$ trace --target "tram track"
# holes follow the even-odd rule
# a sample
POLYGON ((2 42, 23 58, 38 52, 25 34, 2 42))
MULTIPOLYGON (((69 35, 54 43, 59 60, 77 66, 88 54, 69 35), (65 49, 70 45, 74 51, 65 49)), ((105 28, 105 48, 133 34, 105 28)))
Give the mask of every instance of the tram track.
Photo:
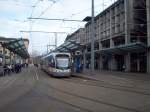
POLYGON ((40 80, 38 80, 38 84, 39 82, 40 84, 38 87, 38 91, 37 92, 41 93, 39 94, 44 94, 45 95, 51 99, 53 99, 57 101, 71 106, 75 108, 77 108, 83 111, 88 112, 94 112, 84 107, 79 106, 65 101, 61 99, 57 98, 55 96, 48 94, 53 92, 48 92, 50 93, 43 91, 41 91, 41 87, 42 89, 45 88, 47 89, 47 87, 51 89, 53 89, 57 90, 57 91, 62 93, 61 90, 58 89, 48 85, 51 85, 43 81, 43 79, 52 78, 52 76, 50 76, 44 72, 38 69, 37 68, 37 72, 40 80), (42 80, 42 84, 41 86, 41 82, 42 80))
MULTIPOLYGON (((50 85, 49 83, 46 83, 46 80, 43 84, 47 87, 48 87, 54 91, 56 91, 60 93, 61 94, 63 94, 71 96, 85 100, 89 102, 98 103, 96 104, 101 104, 112 107, 117 108, 123 110, 125 110, 131 112, 141 112, 138 110, 134 109, 122 106, 110 103, 107 102, 94 99, 80 95, 79 95, 69 92, 62 90, 50 85)), ((90 110, 88 110, 88 112, 93 112, 90 110)), ((67 103, 72 105, 74 104, 71 103, 67 103)), ((48 95, 47 92, 46 94, 48 95)), ((59 98, 58 100, 60 100, 59 98)), ((75 104, 74 106, 76 106, 75 104)))
MULTIPOLYGON (((42 78, 41 76, 41 80, 44 79, 45 79, 45 82, 44 80, 42 82, 43 86, 47 88, 47 87, 54 91, 56 91, 60 93, 61 94, 62 94, 75 97, 76 98, 74 99, 79 98, 83 100, 87 100, 86 101, 98 104, 101 104, 115 108, 122 109, 120 110, 125 110, 129 112, 141 112, 139 111, 138 110, 126 107, 114 104, 103 101, 98 100, 87 97, 73 93, 60 89, 51 85, 52 84, 48 81, 46 81, 47 80, 49 80, 51 78, 52 79, 65 81, 65 79, 64 78, 56 79, 58 78, 53 78, 49 76, 43 72, 41 73, 44 74, 42 78)), ((50 94, 46 93, 44 93, 48 95, 50 94)), ((68 103, 72 105, 74 104, 70 103, 68 103)), ((89 112, 92 112, 90 109, 89 112)), ((52 97, 52 95, 49 96, 52 97)), ((58 98, 54 97, 55 98, 57 99, 58 98)), ((65 102, 64 100, 63 102, 65 102)), ((54 93, 53 94, 54 96, 54 93)))
POLYGON ((130 87, 115 85, 111 84, 102 82, 100 81, 91 80, 84 78, 86 79, 82 78, 77 78, 73 77, 72 79, 72 77, 68 79, 63 79, 61 80, 66 81, 72 83, 77 83, 81 85, 85 85, 97 87, 100 87, 112 89, 120 91, 130 92, 143 95, 147 95, 150 96, 150 89, 149 91, 147 88, 147 90, 145 88, 146 92, 148 90, 149 92, 149 93, 144 92, 142 91, 138 91, 141 90, 142 89, 136 88, 138 89, 140 90, 134 90, 135 88, 136 87, 130 87), (80 81, 74 80, 75 79, 80 79, 80 81))
MULTIPOLYGON (((147 92, 141 91, 140 90, 142 89, 137 88, 135 88, 139 90, 135 90, 134 91, 135 87, 130 87, 117 85, 103 82, 104 81, 98 81, 94 80, 90 79, 92 80, 86 78, 78 77, 71 77, 69 78, 60 78, 60 80, 66 81, 66 82, 78 84, 83 85, 91 86, 96 87, 100 87, 104 88, 113 89, 115 90, 129 92, 134 93, 142 95, 150 96, 150 92, 150 90, 148 89, 144 89, 145 91, 149 91, 149 92, 145 93, 147 92)), ((48 77, 54 78, 48 75, 45 77, 49 78, 48 77)), ((44 73, 43 71, 42 73, 44 73)))
MULTIPOLYGON (((113 103, 112 101, 110 102, 102 98, 101 97, 97 99, 97 98, 93 96, 93 97, 88 95, 86 96, 83 95, 83 93, 81 94, 76 91, 77 90, 73 91, 72 90, 71 88, 70 90, 67 85, 61 86, 60 85, 60 89, 58 84, 56 83, 52 83, 55 82, 55 80, 59 83, 59 79, 60 81, 60 83, 64 83, 67 84, 68 81, 68 85, 69 85, 70 82, 72 86, 73 85, 78 85, 82 87, 87 86, 85 85, 90 86, 92 86, 89 88, 92 88, 94 86, 94 88, 100 86, 95 85, 87 84, 83 84, 79 81, 78 80, 74 82, 71 80, 75 77, 67 78, 54 78, 49 76, 43 72, 41 71, 39 71, 40 73, 41 80, 39 81, 43 81, 40 83, 44 83, 43 86, 45 85, 47 89, 47 85, 50 89, 48 89, 52 91, 49 92, 45 94, 47 94, 51 92, 53 92, 53 94, 52 95, 48 94, 51 96, 54 95, 56 91, 58 92, 60 96, 63 94, 67 96, 71 96, 75 98, 73 99, 80 99, 79 101, 85 100, 90 103, 94 103, 98 105, 110 106, 109 107, 109 108, 113 108, 122 109, 123 112, 125 111, 126 112, 126 111, 131 112, 141 112, 141 110, 144 110, 137 107, 135 107, 131 108, 133 107, 127 104, 129 103, 123 104, 118 103, 119 99, 118 101, 113 103), (66 89, 61 88, 64 87, 66 88, 66 89), (67 89, 67 87, 69 90, 65 90, 67 89), (65 82, 62 82, 63 81, 65 82)), ((135 91, 129 90, 129 91, 123 88, 123 91, 121 87, 121 91, 120 88, 112 87, 107 87, 106 85, 102 88, 117 90, 115 91, 122 92, 122 91, 124 92, 122 93, 127 92, 127 94, 132 94, 132 95, 134 94, 139 96, 142 95, 142 96, 144 95, 145 97, 149 97, 149 94, 137 91, 135 91)), ((74 105, 71 101, 70 103, 74 105)), ((100 111, 95 111, 98 112, 100 111)), ((85 82, 87 82, 86 80, 85 82)), ((102 87, 101 85, 100 87, 102 87)), ((56 96, 55 98, 57 98, 56 96)), ((57 94, 56 95, 57 97, 57 94)))
POLYGON ((71 103, 69 103, 63 100, 57 98, 44 92, 40 92, 38 91, 40 94, 45 95, 51 99, 52 99, 59 102, 66 104, 79 109, 86 112, 94 112, 92 111, 87 109, 73 104, 71 103))

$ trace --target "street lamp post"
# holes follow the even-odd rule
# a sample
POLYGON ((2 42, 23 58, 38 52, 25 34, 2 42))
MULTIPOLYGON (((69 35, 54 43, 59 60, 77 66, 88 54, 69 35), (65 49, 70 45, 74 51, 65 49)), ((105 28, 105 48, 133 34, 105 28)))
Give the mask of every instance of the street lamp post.
POLYGON ((94 71, 94 67, 95 57, 94 47, 95 33, 95 26, 94 13, 94 0, 92 0, 92 14, 91 27, 91 71, 94 71))

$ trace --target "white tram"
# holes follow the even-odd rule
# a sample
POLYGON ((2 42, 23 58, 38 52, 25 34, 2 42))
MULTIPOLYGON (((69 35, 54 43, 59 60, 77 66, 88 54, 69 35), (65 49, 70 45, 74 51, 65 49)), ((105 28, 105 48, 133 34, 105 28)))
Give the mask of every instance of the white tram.
POLYGON ((71 57, 70 53, 51 53, 49 54, 41 59, 42 60, 41 65, 42 70, 43 70, 52 76, 57 77, 67 77, 71 76, 71 57))

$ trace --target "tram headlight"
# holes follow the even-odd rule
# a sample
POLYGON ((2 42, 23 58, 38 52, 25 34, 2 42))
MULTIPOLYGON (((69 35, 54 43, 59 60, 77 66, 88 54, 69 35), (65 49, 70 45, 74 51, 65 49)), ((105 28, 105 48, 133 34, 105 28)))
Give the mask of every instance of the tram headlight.
POLYGON ((56 72, 61 72, 61 70, 56 69, 56 72))
POLYGON ((58 72, 58 70, 55 70, 55 72, 58 72))

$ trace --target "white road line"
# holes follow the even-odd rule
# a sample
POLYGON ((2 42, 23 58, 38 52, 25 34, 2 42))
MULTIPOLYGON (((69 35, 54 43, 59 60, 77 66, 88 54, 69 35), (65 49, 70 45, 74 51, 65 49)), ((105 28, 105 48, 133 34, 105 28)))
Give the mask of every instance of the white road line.
POLYGON ((36 79, 37 80, 39 80, 39 75, 38 77, 37 71, 35 71, 36 79))
POLYGON ((33 82, 35 79, 33 75, 33 77, 33 82))

